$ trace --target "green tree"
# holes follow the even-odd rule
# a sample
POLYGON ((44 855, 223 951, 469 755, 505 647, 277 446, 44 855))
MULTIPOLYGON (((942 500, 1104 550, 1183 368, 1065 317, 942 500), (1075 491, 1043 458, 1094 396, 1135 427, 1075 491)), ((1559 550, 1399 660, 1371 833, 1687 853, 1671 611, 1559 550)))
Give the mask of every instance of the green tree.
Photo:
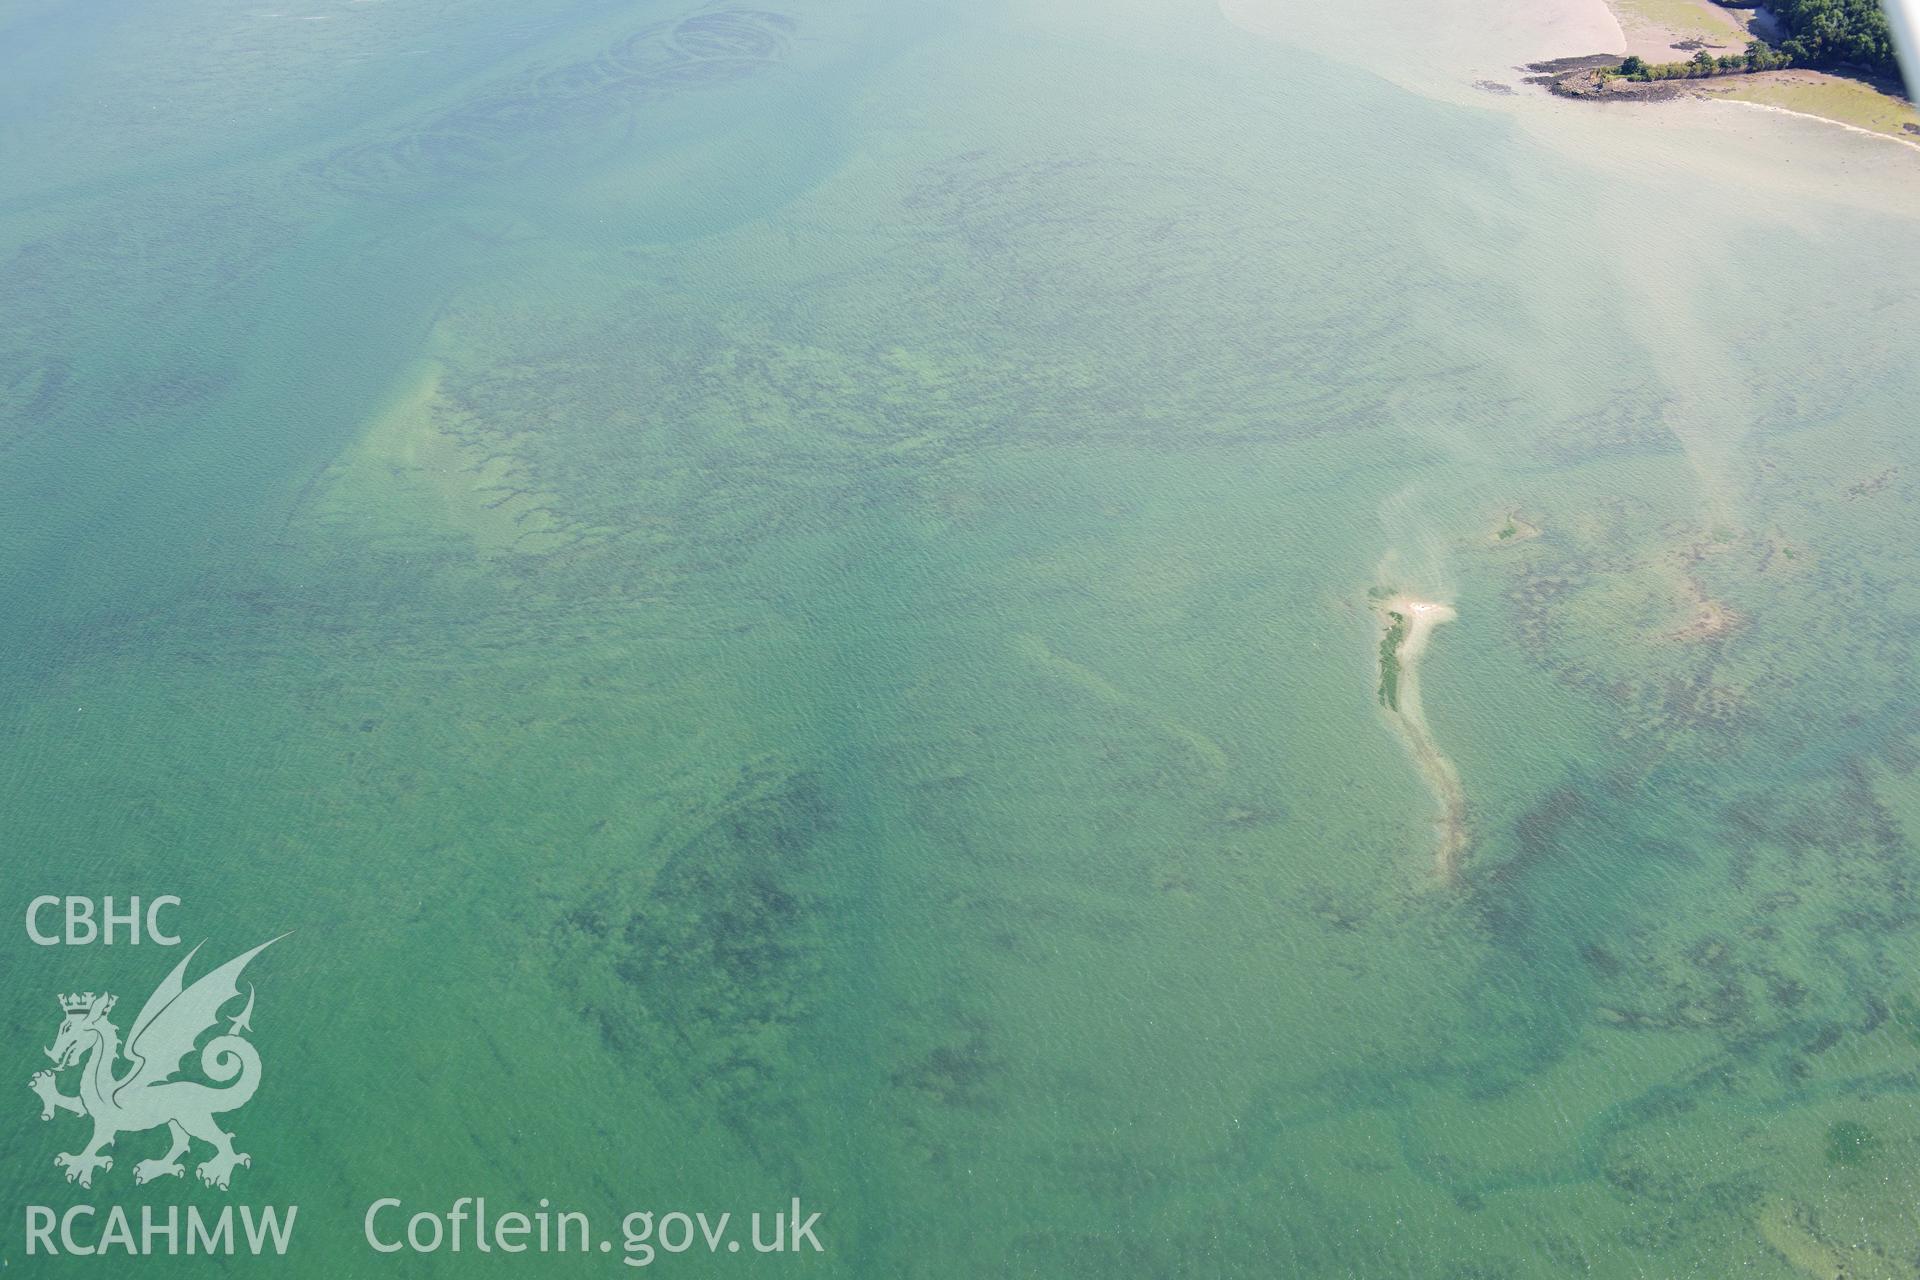
POLYGON ((1899 75, 1887 17, 1876 0, 1770 0, 1770 7, 1786 26, 1790 37, 1782 43, 1782 49, 1795 64, 1819 67, 1853 66, 1888 75, 1899 75))

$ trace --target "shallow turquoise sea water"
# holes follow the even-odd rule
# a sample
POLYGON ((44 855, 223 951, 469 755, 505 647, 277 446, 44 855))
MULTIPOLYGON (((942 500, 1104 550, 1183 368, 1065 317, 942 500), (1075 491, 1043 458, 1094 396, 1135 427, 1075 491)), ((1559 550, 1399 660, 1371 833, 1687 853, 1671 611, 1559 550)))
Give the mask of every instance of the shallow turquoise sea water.
POLYGON ((0 1258, 26 1275, 103 1265, 23 1254, 25 1205, 299 1204, 287 1275, 614 1274, 619 1255, 376 1257, 360 1236, 370 1201, 577 1207, 607 1236, 625 1211, 821 1209, 821 1257, 661 1256, 670 1272, 796 1269, 845 1276, 1904 1276, 1920 1250, 1914 648, 1914 222, 1809 197, 1775 204, 1657 167, 1623 186, 1489 111, 1441 103, 1227 24, 1209 4, 780 5, 189 4, 6 10, 0 80, 12 180, 0 194, 0 802, 14 920, 37 893, 180 895, 179 926, 215 960, 292 929, 253 969, 264 1086, 229 1122, 255 1159, 226 1192, 129 1176, 159 1137, 128 1134, 90 1192, 59 1180, 81 1122, 42 1122, 25 1084, 57 1026, 56 991, 114 989, 128 1018, 177 953, 0 942, 17 1105, 0 1109, 0 1258), (1375 699, 1378 588, 1452 600, 1423 668, 1427 713, 1466 790, 1471 844, 1456 878, 1433 874, 1433 798, 1375 699), (1668 206, 1655 283, 1622 272, 1608 210, 1668 206))

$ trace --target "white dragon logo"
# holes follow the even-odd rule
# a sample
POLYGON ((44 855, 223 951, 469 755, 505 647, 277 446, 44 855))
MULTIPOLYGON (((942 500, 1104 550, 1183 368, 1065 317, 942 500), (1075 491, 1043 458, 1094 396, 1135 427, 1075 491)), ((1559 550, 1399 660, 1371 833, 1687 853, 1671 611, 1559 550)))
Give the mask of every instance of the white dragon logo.
POLYGON ((199 946, 190 951, 146 1001, 127 1038, 123 1055, 132 1065, 117 1077, 113 1071, 123 1052, 117 1028, 108 1018, 117 998, 91 992, 60 997, 65 1016, 53 1046, 45 1051, 55 1067, 35 1074, 29 1084, 42 1101, 42 1121, 62 1110, 93 1118, 93 1138, 80 1152, 55 1155, 54 1164, 65 1169, 67 1181, 90 1188, 95 1170, 112 1170, 112 1158, 101 1153, 121 1134, 168 1126, 172 1146, 162 1158, 138 1161, 134 1169, 135 1183, 184 1174, 180 1159, 196 1138, 214 1147, 214 1154, 195 1170, 201 1182, 227 1190, 235 1165, 251 1165, 251 1156, 234 1150, 231 1134, 222 1130, 213 1117, 242 1108, 254 1095, 262 1075, 259 1053, 240 1033, 249 1030, 255 999, 250 985, 245 1009, 201 1048, 199 1062, 205 1077, 225 1087, 214 1087, 192 1080, 172 1079, 204 1033, 218 1024, 220 1009, 239 995, 237 980, 246 965, 277 938, 244 953, 186 987, 183 977, 199 946), (59 1093, 55 1074, 83 1062, 77 1097, 59 1093))

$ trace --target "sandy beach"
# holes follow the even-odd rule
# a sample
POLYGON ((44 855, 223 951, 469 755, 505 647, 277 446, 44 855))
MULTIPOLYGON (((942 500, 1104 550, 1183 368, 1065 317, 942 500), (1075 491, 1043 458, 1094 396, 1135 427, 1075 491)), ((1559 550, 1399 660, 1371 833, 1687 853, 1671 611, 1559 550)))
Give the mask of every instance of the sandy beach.
POLYGON ((1698 95, 1755 109, 1816 119, 1825 124, 1920 150, 1920 113, 1908 102, 1877 91, 1865 83, 1806 69, 1789 70, 1703 83, 1698 95))
MULTIPOLYGON (((1728 9, 1709 0, 1607 0, 1619 23, 1625 40, 1624 52, 1638 55, 1654 63, 1685 59, 1701 46, 1714 54, 1740 52, 1754 38, 1778 38, 1778 27, 1762 9, 1728 9)), ((1590 52, 1613 52, 1610 48, 1590 52)))

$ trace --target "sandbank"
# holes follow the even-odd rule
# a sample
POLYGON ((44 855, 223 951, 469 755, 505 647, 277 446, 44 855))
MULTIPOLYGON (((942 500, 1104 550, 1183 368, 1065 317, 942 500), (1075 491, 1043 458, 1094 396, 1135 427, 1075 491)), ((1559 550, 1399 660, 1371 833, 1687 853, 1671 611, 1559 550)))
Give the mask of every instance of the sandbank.
POLYGON ((1420 772, 1439 805, 1435 854, 1436 871, 1448 879, 1455 873, 1467 843, 1466 804, 1457 769, 1435 743, 1422 707, 1419 668, 1435 627, 1458 616, 1450 605, 1401 594, 1379 603, 1383 629, 1380 654, 1380 702, 1398 728, 1420 772))

